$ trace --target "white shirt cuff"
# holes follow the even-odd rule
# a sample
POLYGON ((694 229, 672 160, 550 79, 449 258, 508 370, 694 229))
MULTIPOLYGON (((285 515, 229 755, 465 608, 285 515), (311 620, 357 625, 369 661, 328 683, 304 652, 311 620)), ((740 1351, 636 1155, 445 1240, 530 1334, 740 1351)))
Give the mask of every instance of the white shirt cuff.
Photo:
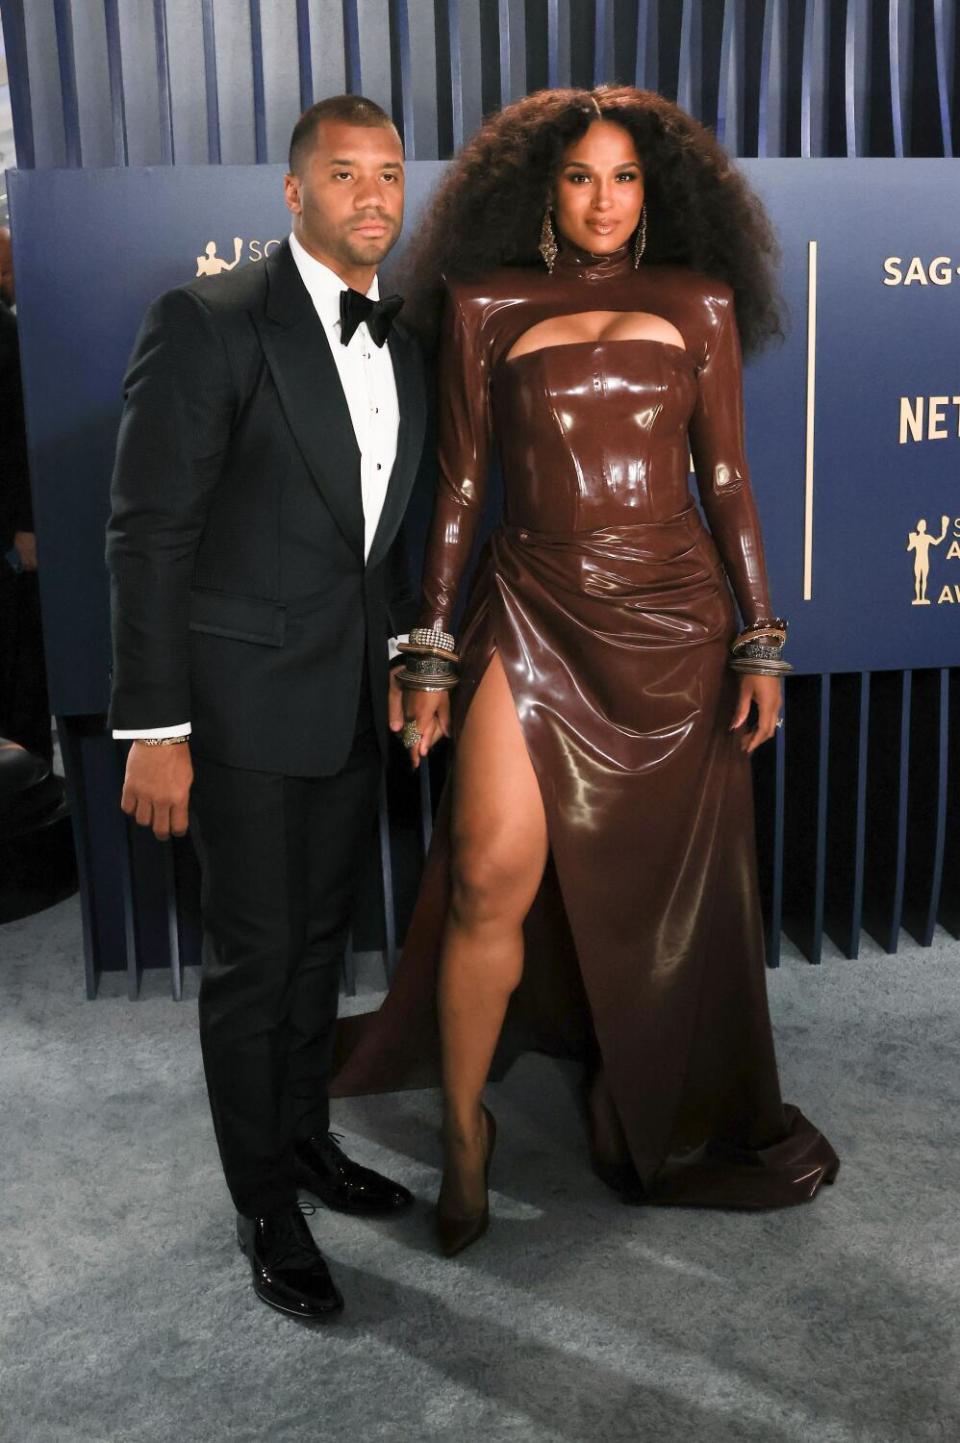
POLYGON ((161 728, 124 730, 114 729, 112 733, 114 739, 123 740, 131 740, 151 738, 156 739, 191 735, 192 729, 190 723, 161 728))
POLYGON ((409 634, 402 634, 398 636, 389 638, 388 643, 388 661, 392 661, 401 654, 398 643, 408 643, 409 639, 409 634))

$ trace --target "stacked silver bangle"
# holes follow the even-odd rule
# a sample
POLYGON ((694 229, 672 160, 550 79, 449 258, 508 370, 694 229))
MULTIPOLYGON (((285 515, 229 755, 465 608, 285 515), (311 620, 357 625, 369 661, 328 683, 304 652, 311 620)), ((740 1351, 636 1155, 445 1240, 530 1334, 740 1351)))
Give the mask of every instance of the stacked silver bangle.
POLYGON ((455 641, 453 636, 436 628, 413 628, 407 642, 399 644, 399 651, 404 655, 404 665, 397 675, 402 687, 412 690, 439 692, 452 690, 459 682, 456 666, 459 658, 455 650, 455 641))
POLYGON ((780 676, 793 670, 791 664, 781 659, 781 652, 787 636, 787 622, 781 618, 759 620, 746 627, 732 643, 730 665, 737 672, 757 675, 780 676))

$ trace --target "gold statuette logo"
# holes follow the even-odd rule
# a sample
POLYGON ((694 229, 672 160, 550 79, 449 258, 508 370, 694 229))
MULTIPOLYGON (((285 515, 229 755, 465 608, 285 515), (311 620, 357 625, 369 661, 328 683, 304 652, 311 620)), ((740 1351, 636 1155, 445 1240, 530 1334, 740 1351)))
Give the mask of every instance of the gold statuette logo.
MULTIPOLYGON (((913 530, 909 532, 906 550, 914 553, 914 592, 912 606, 928 606, 933 604, 928 594, 928 585, 930 577, 932 548, 941 546, 947 539, 951 526, 951 518, 942 514, 940 534, 935 536, 930 532, 926 518, 918 519, 913 530)), ((942 562, 960 561, 960 516, 952 520, 953 533, 946 551, 939 554, 938 568, 942 562)), ((954 581, 942 583, 936 598, 936 605, 960 603, 960 582, 954 581)))
POLYGON ((273 238, 266 241, 252 239, 245 242, 242 237, 237 236, 233 238, 233 258, 229 260, 219 255, 216 240, 210 240, 205 243, 202 254, 197 256, 195 277, 214 277, 232 270, 244 259, 252 263, 260 262, 282 244, 281 238, 273 238))

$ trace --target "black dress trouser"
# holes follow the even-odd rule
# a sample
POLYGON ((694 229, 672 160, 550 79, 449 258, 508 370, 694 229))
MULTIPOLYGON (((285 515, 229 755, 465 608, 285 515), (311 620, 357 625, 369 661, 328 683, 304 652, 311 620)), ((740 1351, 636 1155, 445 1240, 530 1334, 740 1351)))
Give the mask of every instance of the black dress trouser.
POLYGON ((352 751, 344 768, 332 777, 294 777, 237 769, 196 758, 190 825, 202 872, 203 960, 199 1007, 201 1047, 214 1128, 228 1186, 238 1211, 252 1217, 294 1201, 291 1143, 329 1129, 327 1087, 336 1021, 342 956, 347 938, 359 858, 372 833, 381 765, 369 697, 362 696, 352 751))

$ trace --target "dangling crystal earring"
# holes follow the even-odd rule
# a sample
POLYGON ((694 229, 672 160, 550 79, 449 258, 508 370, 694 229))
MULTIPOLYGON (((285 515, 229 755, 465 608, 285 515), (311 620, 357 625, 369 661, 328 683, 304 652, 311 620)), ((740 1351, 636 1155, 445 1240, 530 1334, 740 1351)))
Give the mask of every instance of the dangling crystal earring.
POLYGON ((634 257, 633 264, 635 269, 639 268, 640 263, 646 247, 647 231, 647 217, 646 206, 644 202, 634 240, 634 257))
POLYGON ((548 205, 543 218, 539 246, 539 250, 549 274, 552 274, 558 253, 558 247, 554 229, 551 209, 548 205))

